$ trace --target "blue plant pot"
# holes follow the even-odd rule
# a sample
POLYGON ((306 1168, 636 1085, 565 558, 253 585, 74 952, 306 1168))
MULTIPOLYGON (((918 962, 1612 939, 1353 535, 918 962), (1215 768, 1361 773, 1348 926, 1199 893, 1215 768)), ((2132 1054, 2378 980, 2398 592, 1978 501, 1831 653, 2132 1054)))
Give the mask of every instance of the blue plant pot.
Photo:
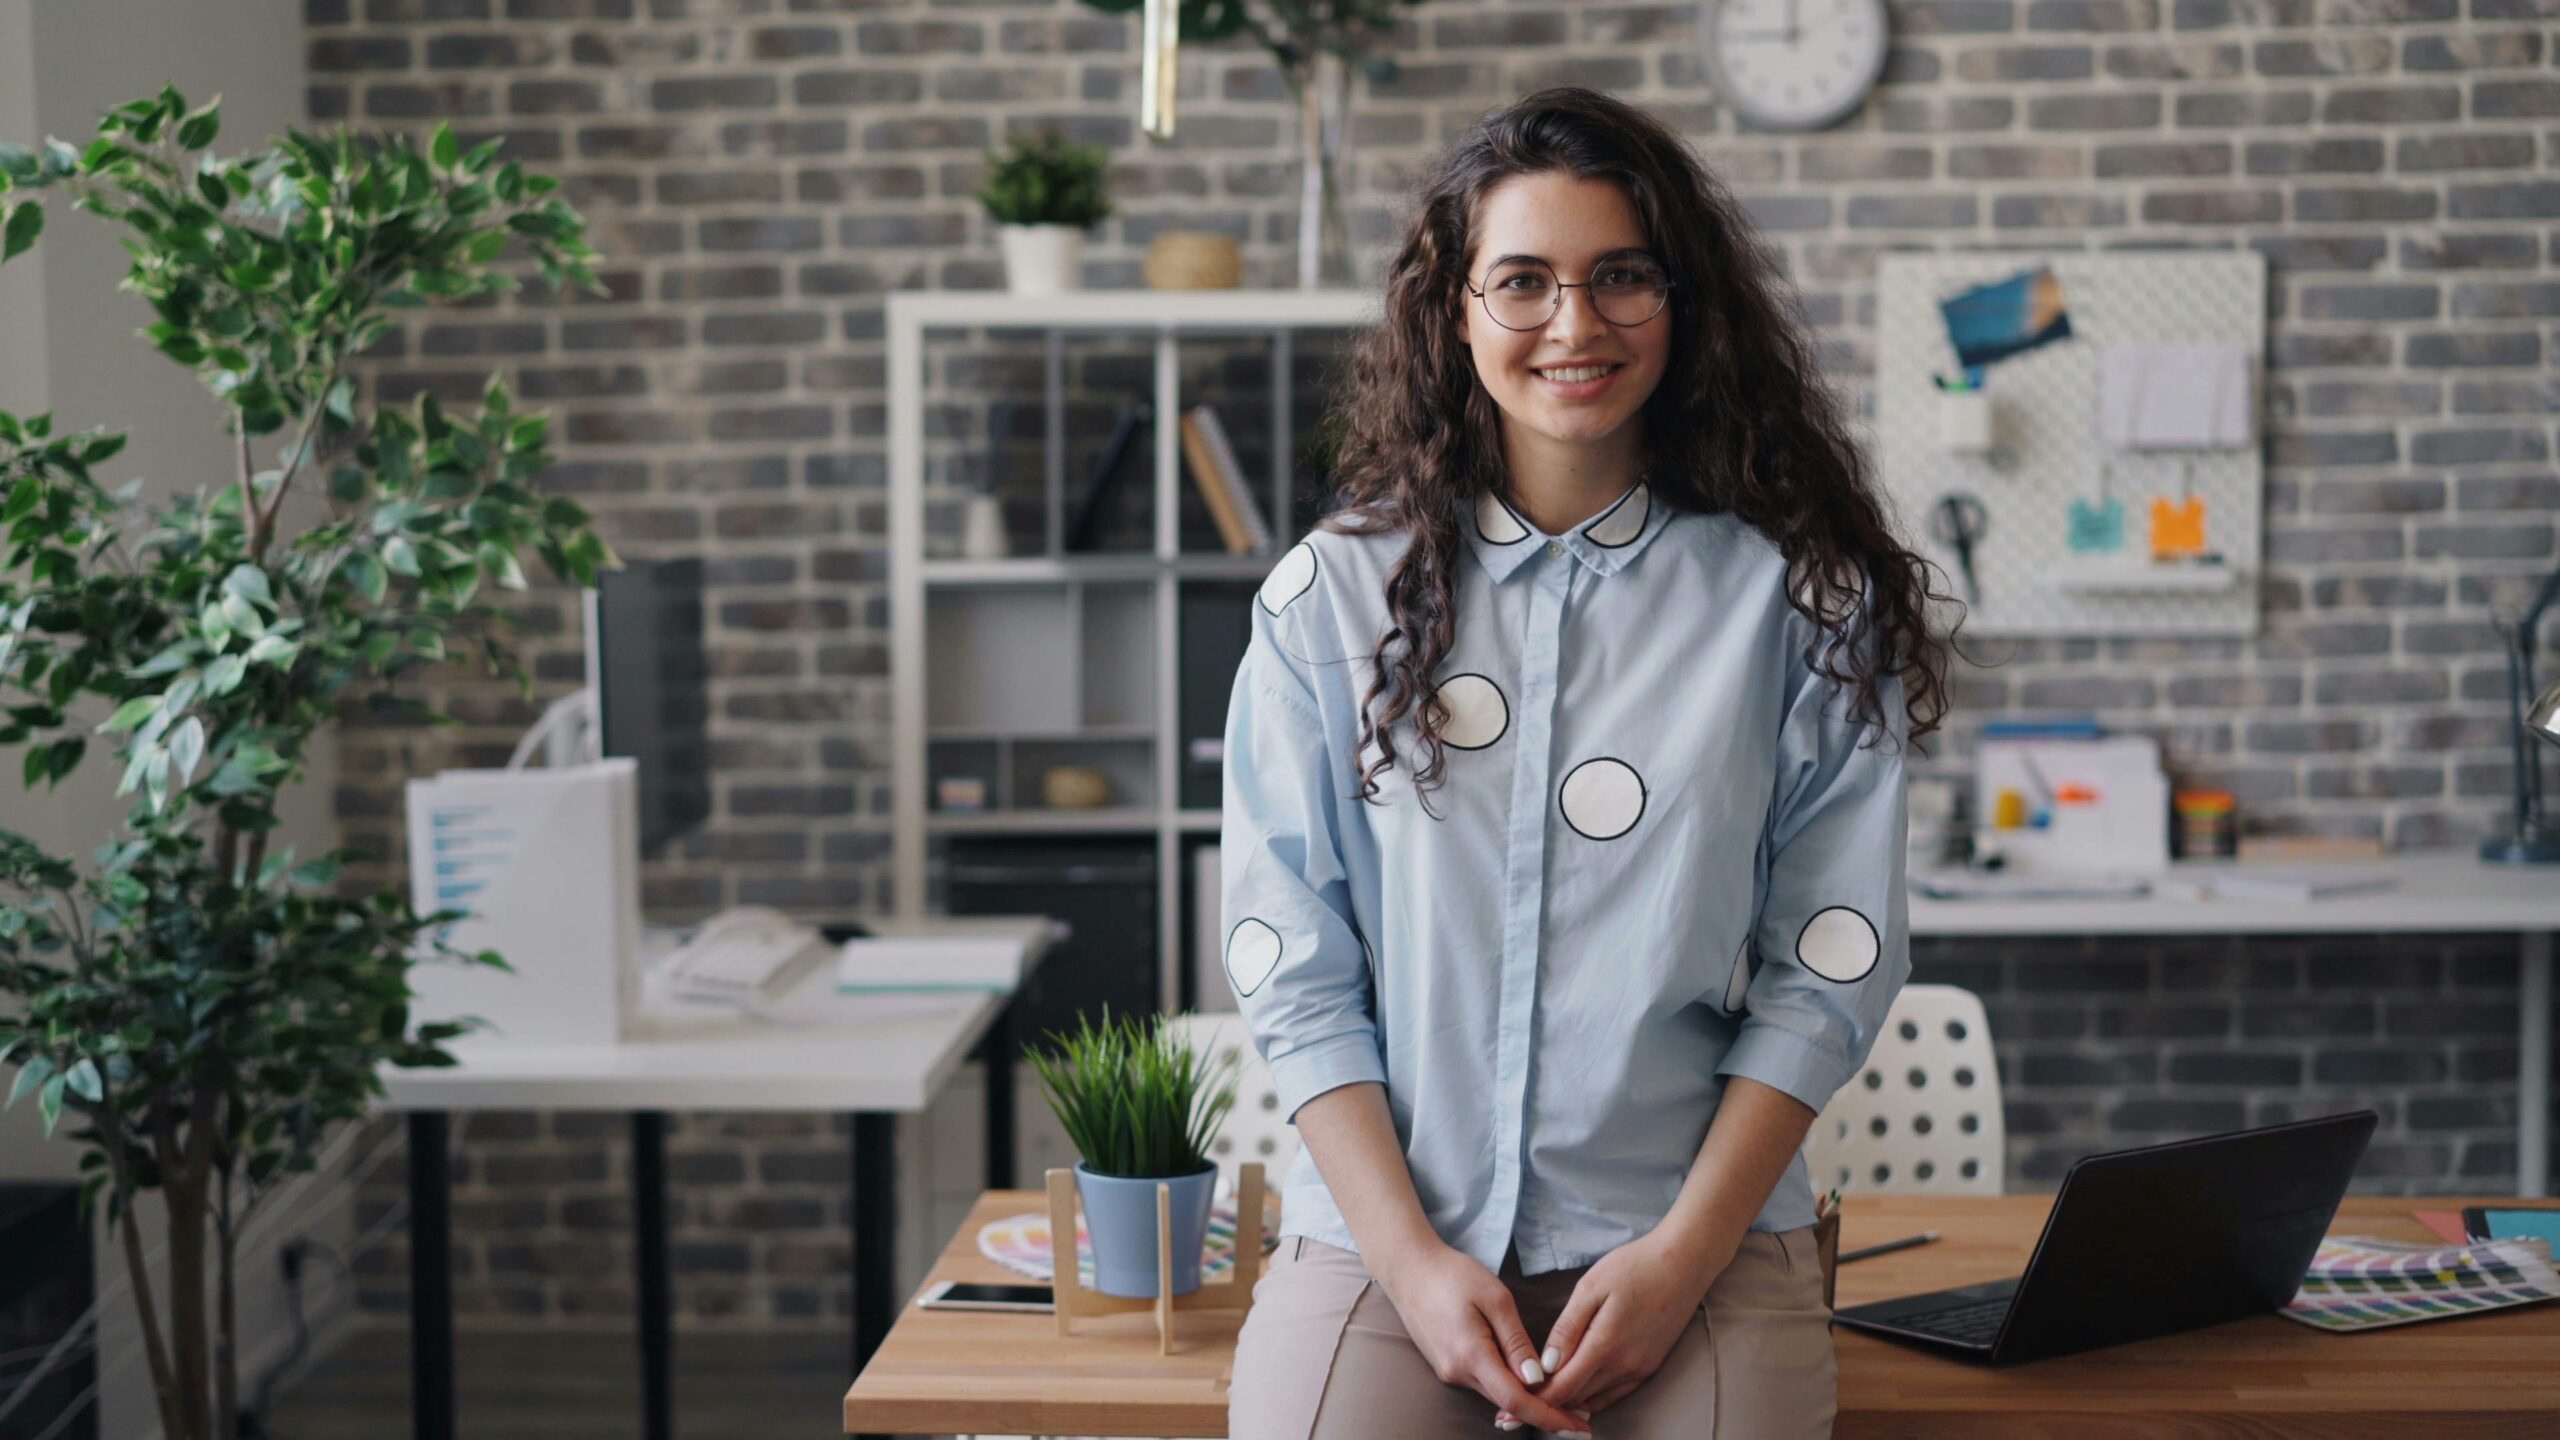
POLYGON ((1159 1182, 1170 1186, 1171 1247, 1174 1273, 1171 1294, 1186 1294, 1197 1289, 1218 1171, 1214 1165, 1187 1176, 1148 1178, 1115 1177, 1098 1174, 1079 1161, 1075 1174, 1094 1254, 1096 1289, 1109 1296, 1152 1299, 1159 1295, 1156 1192, 1159 1182))

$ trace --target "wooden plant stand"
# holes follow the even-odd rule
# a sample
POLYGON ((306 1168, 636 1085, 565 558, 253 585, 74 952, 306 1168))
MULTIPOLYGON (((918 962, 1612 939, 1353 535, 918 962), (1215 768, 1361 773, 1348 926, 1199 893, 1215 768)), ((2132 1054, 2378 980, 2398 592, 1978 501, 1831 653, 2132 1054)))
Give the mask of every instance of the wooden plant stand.
POLYGON ((1169 1183, 1156 1184, 1159 1294, 1154 1298, 1112 1296, 1082 1285, 1075 1248, 1078 1193, 1073 1168, 1053 1168, 1046 1171, 1046 1189, 1049 1203, 1053 1300, 1059 1335, 1071 1336, 1074 1317, 1153 1310, 1159 1335, 1159 1354, 1173 1353, 1173 1312, 1179 1309, 1246 1311, 1251 1305, 1254 1286, 1262 1271, 1264 1172, 1258 1161, 1239 1166, 1234 1261, 1228 1280, 1215 1284, 1203 1283, 1190 1293, 1174 1294, 1168 1280, 1172 1273, 1169 1183))

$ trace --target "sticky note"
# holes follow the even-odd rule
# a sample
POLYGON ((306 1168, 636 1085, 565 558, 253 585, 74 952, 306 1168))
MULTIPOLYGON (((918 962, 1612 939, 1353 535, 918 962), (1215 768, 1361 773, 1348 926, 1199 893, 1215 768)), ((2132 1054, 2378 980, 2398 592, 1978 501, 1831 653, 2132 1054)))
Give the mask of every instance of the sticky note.
POLYGON ((2198 554, 2205 549, 2205 502, 2201 496, 2191 496, 2176 502, 2166 497, 2155 497, 2150 504, 2150 549, 2156 559, 2198 554))

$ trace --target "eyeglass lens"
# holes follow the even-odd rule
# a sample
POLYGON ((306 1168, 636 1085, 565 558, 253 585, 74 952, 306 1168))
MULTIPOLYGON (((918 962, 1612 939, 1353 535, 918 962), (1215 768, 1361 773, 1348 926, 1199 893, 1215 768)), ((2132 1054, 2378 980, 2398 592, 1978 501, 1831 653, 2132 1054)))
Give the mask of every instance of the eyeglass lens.
MULTIPOLYGON (((1605 257, 1587 277, 1592 299, 1600 315, 1611 324, 1632 325, 1644 322, 1660 311, 1668 294, 1668 278, 1657 263, 1642 254, 1605 257)), ((1513 258, 1493 267, 1481 288, 1489 312, 1497 322, 1514 329, 1536 328, 1547 323, 1558 307, 1560 291, 1554 271, 1542 261, 1513 258)))

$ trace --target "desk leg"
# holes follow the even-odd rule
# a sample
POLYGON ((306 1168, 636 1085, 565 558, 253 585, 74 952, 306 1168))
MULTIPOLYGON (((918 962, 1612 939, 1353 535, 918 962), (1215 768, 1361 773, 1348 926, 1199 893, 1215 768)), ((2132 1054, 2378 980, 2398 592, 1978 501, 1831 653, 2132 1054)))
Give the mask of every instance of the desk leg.
POLYGON ((665 1161, 667 1114, 659 1111, 632 1112, 632 1187, 644 1440, 672 1440, 671 1321, 672 1289, 669 1266, 665 1161))
POLYGON ((985 1114, 984 1184, 990 1189, 1012 1189, 1015 1184, 1015 1063, 1017 1043, 1013 1033, 1010 998, 994 1019, 984 1043, 985 1114))
POLYGON ((858 1376, 894 1321, 897 1219, 897 1190, 894 1112, 856 1112, 852 1117, 851 1167, 852 1201, 851 1228, 852 1260, 851 1296, 853 1372, 858 1376))
POLYGON ((422 1110, 408 1115, 408 1182, 410 1214, 413 1433, 417 1440, 457 1440, 451 1249, 449 1114, 422 1110))
POLYGON ((2520 959, 2520 1007, 2518 1193, 2528 1198, 2550 1194, 2551 1071, 2554 939, 2550 932, 2536 931, 2523 935, 2520 959))

